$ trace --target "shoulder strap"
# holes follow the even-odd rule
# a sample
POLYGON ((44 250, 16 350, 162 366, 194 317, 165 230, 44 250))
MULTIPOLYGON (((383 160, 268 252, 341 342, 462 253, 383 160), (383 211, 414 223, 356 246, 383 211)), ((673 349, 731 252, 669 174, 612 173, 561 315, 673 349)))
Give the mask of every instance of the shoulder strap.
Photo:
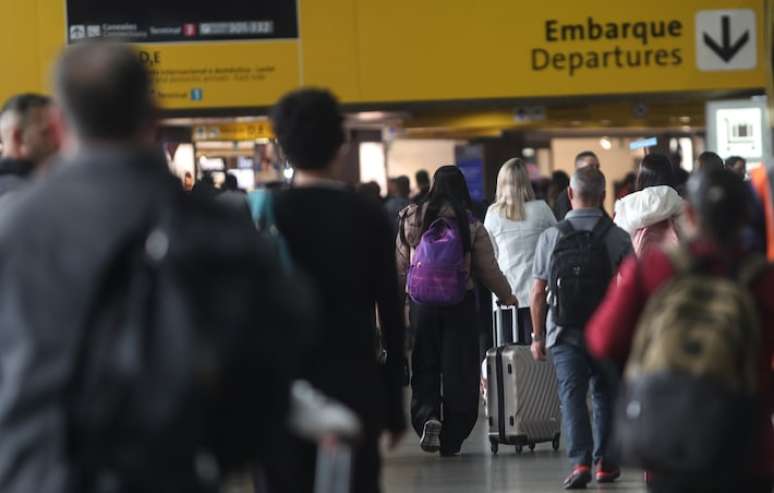
POLYGON ((592 231, 592 237, 599 240, 604 239, 614 224, 612 220, 607 216, 605 215, 600 218, 595 226, 592 231))
POLYGON ((575 230, 569 220, 565 219, 556 224, 556 228, 560 231, 560 236, 566 236, 574 232, 575 230))

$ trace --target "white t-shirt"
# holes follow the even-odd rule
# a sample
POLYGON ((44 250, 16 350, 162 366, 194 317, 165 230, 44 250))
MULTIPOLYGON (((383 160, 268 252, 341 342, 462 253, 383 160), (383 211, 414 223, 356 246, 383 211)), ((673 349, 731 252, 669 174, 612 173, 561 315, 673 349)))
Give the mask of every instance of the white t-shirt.
POLYGON ((533 264, 536 245, 541 234, 547 229, 555 225, 556 220, 549 206, 543 200, 536 200, 525 203, 525 213, 526 219, 521 221, 511 221, 490 207, 487 213, 484 224, 493 241, 496 256, 501 270, 508 280, 521 308, 529 307, 529 301, 533 280, 533 264))

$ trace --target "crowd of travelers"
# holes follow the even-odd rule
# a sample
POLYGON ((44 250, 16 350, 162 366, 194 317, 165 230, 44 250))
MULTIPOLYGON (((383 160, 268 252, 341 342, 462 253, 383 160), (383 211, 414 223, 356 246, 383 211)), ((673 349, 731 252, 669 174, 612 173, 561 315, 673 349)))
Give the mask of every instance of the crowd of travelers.
POLYGON ((494 203, 487 208, 473 202, 464 174, 453 164, 415 174, 415 195, 406 176, 389 179, 387 201, 372 183, 355 188, 343 181, 347 138, 340 104, 326 89, 299 89, 280 98, 270 115, 278 143, 295 172, 290 186, 244 194, 233 179, 219 192, 208 179, 174 178, 157 139, 158 117, 150 76, 134 50, 122 44, 83 43, 66 49, 54 67, 53 98, 28 93, 11 98, 0 113, 0 491, 13 493, 216 492, 233 475, 248 475, 256 492, 380 491, 381 449, 396 447, 410 423, 424 452, 457 457, 479 419, 482 313, 510 305, 518 335, 505 343, 522 345, 537 365, 553 365, 561 407, 562 436, 572 469, 562 485, 570 490, 618 480, 623 465, 645 469, 649 488, 656 492, 771 492, 774 478, 772 367, 774 352, 774 274, 765 259, 774 259, 774 202, 766 166, 748 172, 745 159, 703 152, 691 177, 666 155, 647 153, 632 179, 618 186, 613 214, 606 212, 607 181, 599 157, 589 150, 578 154, 572 176, 556 171, 536 193, 525 160, 512 158, 499 169, 494 203), (404 387, 411 389, 410 417, 405 416, 404 387))

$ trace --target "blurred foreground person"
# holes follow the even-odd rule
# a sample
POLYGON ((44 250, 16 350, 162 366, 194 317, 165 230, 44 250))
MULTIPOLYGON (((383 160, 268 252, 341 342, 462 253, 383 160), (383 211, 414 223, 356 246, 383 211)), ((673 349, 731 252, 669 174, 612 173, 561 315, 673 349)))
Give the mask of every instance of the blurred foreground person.
POLYGON ((464 441, 471 433, 478 418, 480 375, 476 297, 475 292, 476 283, 482 283, 506 305, 514 305, 518 302, 507 279, 498 266, 491 240, 483 224, 472 215, 473 205, 463 173, 455 166, 443 166, 436 171, 431 190, 423 203, 411 205, 401 212, 396 256, 402 287, 411 300, 412 323, 416 331, 416 342, 412 357, 412 397, 411 410, 413 426, 420 438, 420 447, 426 452, 452 456, 459 454, 464 441))
POLYGON ((668 252, 653 248, 640 259, 631 258, 621 267, 619 284, 612 286, 606 298, 587 327, 586 340, 591 355, 626 368, 624 390, 616 422, 619 445, 626 462, 651 470, 653 492, 771 492, 774 473, 774 436, 771 423, 772 405, 771 361, 774 354, 774 271, 758 256, 744 254, 739 237, 747 218, 746 189, 740 177, 729 170, 712 169, 698 172, 689 182, 686 218, 697 233, 689 243, 668 252))
MULTIPOLYGON (((357 414, 363 424, 363 439, 353 450, 352 493, 375 493, 379 491, 381 460, 379 450, 379 438, 384 432, 393 446, 397 444, 406 427, 403 405, 404 365, 404 329, 400 308, 397 275, 392 244, 392 228, 379 202, 354 191, 343 181, 345 133, 342 114, 335 96, 324 90, 304 89, 285 95, 272 110, 272 121, 280 146, 295 170, 293 186, 288 189, 270 195, 276 229, 282 236, 293 266, 308 275, 320 293, 323 307, 320 329, 306 341, 310 349, 303 358, 301 375, 324 393, 349 407, 357 414), (386 350, 386 361, 381 353, 379 346, 386 350), (380 331, 375 324, 377 311, 380 331)), ((312 444, 298 443, 294 458, 299 467, 289 484, 283 485, 283 490, 302 493, 313 491, 317 450, 312 444)))
POLYGON ((0 197, 21 187, 27 179, 58 151, 60 142, 53 124, 52 103, 49 97, 42 95, 29 93, 14 96, 6 102, 0 114, 0 138, 2 142, 2 157, 0 161, 0 197))
POLYGON ((0 491, 11 493, 184 492, 217 492, 223 475, 231 469, 272 453, 265 437, 288 419, 288 371, 279 361, 280 336, 311 321, 297 317, 310 312, 303 303, 310 298, 280 273, 249 220, 183 193, 179 180, 169 172, 162 149, 154 143, 155 110, 150 79, 136 52, 121 44, 82 44, 67 49, 57 63, 54 82, 57 102, 62 110, 65 141, 64 160, 47 179, 33 185, 21 199, 14 217, 0 229, 0 366, 0 491))

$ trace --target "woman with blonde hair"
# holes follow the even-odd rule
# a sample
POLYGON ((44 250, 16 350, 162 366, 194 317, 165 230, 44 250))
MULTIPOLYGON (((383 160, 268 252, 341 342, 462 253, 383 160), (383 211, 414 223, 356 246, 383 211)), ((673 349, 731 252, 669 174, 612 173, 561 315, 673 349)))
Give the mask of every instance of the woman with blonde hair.
MULTIPOLYGON (((500 169, 497 181, 496 202, 488 209, 484 224, 493 241, 499 267, 506 276, 518 301, 517 317, 520 337, 518 342, 528 345, 531 341, 532 327, 529 308, 529 303, 534 255, 538 239, 543 231, 555 225, 556 221, 552 211, 545 201, 535 199, 526 163, 517 157, 507 161, 500 169)), ((503 327, 511 327, 507 322, 503 327)))

